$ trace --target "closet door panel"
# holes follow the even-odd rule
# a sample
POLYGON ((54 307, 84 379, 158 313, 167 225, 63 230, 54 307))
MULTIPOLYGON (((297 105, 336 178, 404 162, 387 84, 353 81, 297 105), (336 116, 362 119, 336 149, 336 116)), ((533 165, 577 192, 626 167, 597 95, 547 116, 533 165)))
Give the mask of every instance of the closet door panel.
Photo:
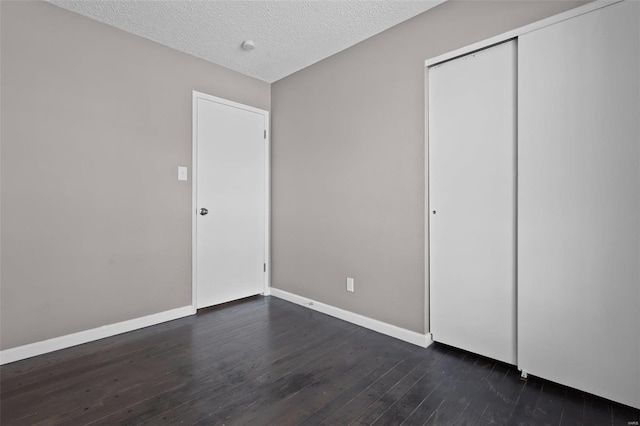
POLYGON ((518 365, 528 373, 640 408, 640 225, 639 122, 640 4, 633 0, 609 6, 522 36, 518 40, 519 85, 518 124, 518 365))
POLYGON ((512 41, 429 68, 429 128, 430 278, 430 324, 434 340, 515 365, 515 168, 516 44, 512 41))

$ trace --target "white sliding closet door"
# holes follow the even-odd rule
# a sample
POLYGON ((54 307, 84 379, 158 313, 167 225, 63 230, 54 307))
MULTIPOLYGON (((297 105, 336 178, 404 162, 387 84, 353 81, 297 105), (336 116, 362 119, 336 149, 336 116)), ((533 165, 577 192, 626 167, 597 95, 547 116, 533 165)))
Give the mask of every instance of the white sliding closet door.
POLYGON ((434 340, 513 364, 516 362, 515 223, 516 43, 512 41, 429 68, 429 143, 430 265, 430 323, 434 340))
POLYGON ((519 40, 519 127, 518 310, 518 365, 529 373, 640 408, 640 209, 639 124, 640 2, 627 0, 522 36, 519 40))

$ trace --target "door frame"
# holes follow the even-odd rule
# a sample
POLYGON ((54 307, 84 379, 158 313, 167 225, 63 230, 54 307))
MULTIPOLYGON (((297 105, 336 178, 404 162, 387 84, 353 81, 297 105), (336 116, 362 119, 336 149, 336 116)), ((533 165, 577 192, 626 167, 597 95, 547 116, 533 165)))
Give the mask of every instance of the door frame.
POLYGON ((192 198, 191 220, 192 228, 192 239, 191 243, 192 251, 191 255, 192 261, 192 278, 191 282, 192 292, 192 307, 197 310, 197 205, 197 184, 197 161, 198 157, 197 132, 197 104, 200 99, 213 102, 230 107, 235 108, 259 114, 264 117, 265 135, 265 215, 265 244, 264 249, 266 270, 264 276, 263 296, 270 295, 270 214, 271 194, 270 190, 271 186, 270 177, 270 126, 269 111, 264 110, 214 96, 193 90, 192 93, 192 170, 191 174, 192 198))

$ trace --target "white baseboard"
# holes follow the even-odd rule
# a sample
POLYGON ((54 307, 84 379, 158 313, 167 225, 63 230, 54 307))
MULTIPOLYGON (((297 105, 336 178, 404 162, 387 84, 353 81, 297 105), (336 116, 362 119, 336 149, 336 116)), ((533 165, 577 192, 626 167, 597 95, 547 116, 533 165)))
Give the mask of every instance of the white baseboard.
MULTIPOLYGON (((0 351, 0 365, 6 364, 39 355, 105 338, 169 321, 195 314, 196 310, 192 305, 182 307, 125 321, 54 338, 0 351)), ((285 291, 270 287, 264 292, 265 296, 269 295, 301 305, 317 311, 375 331, 416 345, 422 347, 428 347, 432 342, 431 334, 422 334, 386 323, 329 305, 299 296, 285 291)))
POLYGON ((195 314, 196 310, 192 305, 182 307, 121 322, 107 325, 62 336, 13 348, 0 351, 0 365, 9 363, 43 354, 78 345, 139 329, 195 314))
POLYGON ((314 310, 369 329, 404 341, 425 348, 432 343, 431 333, 423 334, 409 330, 377 320, 358 314, 316 301, 281 290, 271 287, 270 294, 275 297, 297 304, 307 307, 314 310))

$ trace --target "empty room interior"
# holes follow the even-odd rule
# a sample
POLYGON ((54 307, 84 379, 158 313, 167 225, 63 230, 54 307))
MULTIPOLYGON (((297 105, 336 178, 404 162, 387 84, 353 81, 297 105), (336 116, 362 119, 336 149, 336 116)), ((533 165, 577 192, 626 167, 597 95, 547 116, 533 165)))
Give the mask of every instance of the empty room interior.
POLYGON ((143 1, 125 0, 1 0, 0 5, 1 160, 0 423, 4 425, 200 424, 206 425, 638 425, 640 420, 640 1, 454 0, 143 1))

